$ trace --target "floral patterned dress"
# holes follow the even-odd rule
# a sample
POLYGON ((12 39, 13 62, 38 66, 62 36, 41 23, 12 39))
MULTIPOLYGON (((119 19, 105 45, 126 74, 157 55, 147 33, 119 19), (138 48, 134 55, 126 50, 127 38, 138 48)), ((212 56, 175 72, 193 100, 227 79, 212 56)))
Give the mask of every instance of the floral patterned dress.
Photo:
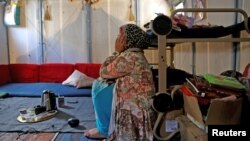
POLYGON ((116 79, 116 83, 114 96, 113 101, 113 109, 116 109, 111 113, 114 118, 110 125, 114 127, 108 140, 119 141, 148 141, 153 140, 153 133, 152 128, 154 123, 155 117, 155 112, 152 110, 150 102, 151 97, 154 95, 155 89, 151 70, 142 50, 137 48, 131 48, 126 50, 117 56, 111 56, 106 59, 101 68, 100 73, 101 78, 116 79))

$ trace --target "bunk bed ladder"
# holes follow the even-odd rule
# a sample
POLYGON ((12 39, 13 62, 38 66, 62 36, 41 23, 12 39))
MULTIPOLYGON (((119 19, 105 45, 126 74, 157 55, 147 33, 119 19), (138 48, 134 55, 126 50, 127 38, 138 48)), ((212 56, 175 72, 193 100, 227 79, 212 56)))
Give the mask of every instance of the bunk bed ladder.
POLYGON ((167 40, 166 37, 171 31, 172 29, 172 22, 170 18, 166 16, 162 15, 158 15, 152 22, 151 24, 153 32, 158 36, 158 81, 159 85, 158 87, 158 91, 155 96, 155 97, 154 101, 160 102, 158 100, 162 101, 163 105, 163 107, 159 107, 159 110, 153 103, 153 108, 158 112, 158 116, 153 129, 153 133, 155 138, 159 140, 162 140, 167 141, 169 140, 180 131, 178 129, 165 137, 161 137, 158 133, 159 126, 161 123, 162 118, 166 115, 165 114, 169 112, 168 107, 169 103, 166 103, 167 99, 165 98, 167 98, 171 95, 167 92, 167 70, 166 51, 165 49, 167 40), (160 98, 157 98, 157 96, 160 97, 160 98))

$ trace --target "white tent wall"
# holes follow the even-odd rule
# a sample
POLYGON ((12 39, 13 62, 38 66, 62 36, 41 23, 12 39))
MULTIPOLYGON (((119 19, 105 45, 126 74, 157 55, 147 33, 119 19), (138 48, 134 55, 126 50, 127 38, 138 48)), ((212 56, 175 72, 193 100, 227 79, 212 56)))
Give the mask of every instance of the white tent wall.
MULTIPOLYGON (((8 27, 9 39, 10 63, 45 63, 62 62, 66 63, 89 62, 102 63, 104 59, 114 51, 114 43, 120 26, 126 23, 134 23, 137 21, 128 21, 129 1, 119 0, 102 0, 97 4, 93 5, 91 11, 89 20, 86 16, 88 11, 85 4, 84 6, 81 0, 75 0, 71 1, 67 0, 47 0, 50 10, 51 20, 40 19, 39 13, 40 9, 39 4, 40 0, 22 0, 21 26, 13 27, 8 27), (92 32, 87 34, 87 24, 90 21, 92 32), (41 22, 43 22, 43 31, 40 31, 41 22), (86 36, 91 36, 92 42, 88 40, 86 36), (40 37, 42 33, 44 42, 41 41, 40 37), (89 43, 91 45, 91 49, 87 48, 89 43)), ((163 7, 164 0, 160 0, 159 2, 146 1, 149 3, 163 7)), ((142 9, 148 9, 148 4, 144 1, 140 1, 144 8, 142 9)), ((142 24, 146 23, 149 19, 153 19, 152 17, 145 19, 143 18, 137 19, 142 21, 142 24)), ((156 17, 155 12, 159 12, 158 8, 153 8, 157 10, 150 14, 156 17)), ((135 1, 133 1, 133 13, 135 16, 135 1)), ((44 14, 45 10, 45 0, 42 0, 44 6, 42 9, 44 14)))
POLYGON ((99 0, 101 1, 97 4, 92 6, 93 10, 92 11, 92 19, 91 23, 92 29, 91 35, 92 33, 92 58, 93 62, 95 62, 102 63, 106 57, 115 51, 115 40, 118 34, 120 26, 126 23, 135 23, 135 21, 128 21, 129 0, 99 0))
POLYGON ((47 0, 50 12, 51 20, 45 20, 44 17, 46 6, 45 0, 41 0, 43 3, 42 9, 40 7, 40 0, 22 0, 21 3, 21 25, 14 27, 8 27, 9 39, 10 63, 67 63, 84 62, 88 62, 89 54, 86 44, 86 20, 84 8, 81 0, 76 0, 73 2, 66 0, 47 0), (42 18, 39 14, 41 9, 43 13, 42 18), (40 39, 42 35, 43 40, 40 39), (41 21, 43 26, 41 27, 41 21))
MULTIPOLYGON (((92 57, 94 62, 103 62, 106 57, 111 54, 114 50, 114 46, 115 40, 118 34, 120 26, 126 23, 135 23, 139 25, 139 26, 143 28, 143 25, 158 16, 154 13, 168 13, 168 8, 167 3, 163 0, 151 1, 153 0, 132 0, 132 12, 136 19, 133 21, 129 21, 129 12, 130 0, 100 0, 100 2, 93 6, 92 15, 92 25, 91 23, 92 29, 92 57), (137 13, 136 11, 137 8, 137 13)), ((148 57, 152 56, 152 53, 148 53, 148 57)))
MULTIPOLYGON (((129 4, 130 0, 101 0, 90 8, 83 4, 83 0, 47 0, 51 16, 51 20, 45 20, 42 16, 42 21, 39 15, 40 9, 39 0, 22 0, 21 15, 21 26, 15 27, 8 27, 9 41, 9 53, 10 63, 50 63, 57 62, 68 63, 87 62, 102 63, 106 57, 114 51, 114 43, 119 30, 119 26, 129 22, 136 23, 143 28, 144 24, 154 19, 156 13, 163 13, 169 15, 170 13, 168 5, 165 0, 159 0, 155 1, 149 0, 132 0, 133 4, 133 13, 136 17, 136 21, 128 21, 129 4), (43 44, 41 41, 41 32, 43 35, 43 44), (44 25, 41 31, 41 21, 44 25)), ((191 43, 178 44, 174 49, 174 63, 175 67, 192 73, 194 67, 196 74, 208 73, 213 73, 218 74, 225 70, 232 69, 233 56, 232 55, 232 46, 230 42, 220 43, 211 42, 209 43, 196 43, 196 52, 193 54, 191 43), (195 63, 193 63, 193 57, 195 57, 195 63)), ((234 24, 235 15, 234 13, 218 15, 218 13, 207 15, 207 21, 212 24, 225 25, 234 24), (220 18, 223 15, 223 20, 220 18)), ((238 71, 242 72, 246 64, 250 62, 250 50, 249 45, 250 43, 246 42, 241 44, 237 67, 238 71)), ((206 0, 208 8, 235 8, 235 0, 220 0, 220 2, 213 0, 206 0)), ((8 62, 8 55, 6 39, 6 35, 1 32, 0 37, 1 64, 8 62)), ((157 51, 145 51, 150 62, 157 62, 157 51)), ((249 6, 250 1, 243 0, 243 9, 247 11, 248 15, 250 14, 249 6)), ((46 8, 45 5, 46 0, 41 0, 43 3, 42 12, 44 13, 46 8)), ((169 51, 167 51, 168 62, 170 56, 169 51)), ((0 24, 1 31, 6 29, 0 24)), ((190 0, 185 2, 190 7, 190 0)))
POLYGON ((64 63, 89 62, 89 53, 86 38, 86 10, 84 10, 84 6, 80 0, 77 0, 73 2, 66 0, 48 0, 48 5, 51 11, 50 16, 51 14, 51 20, 44 20, 44 39, 45 43, 44 50, 44 63, 54 63, 59 62, 64 63))
POLYGON ((38 26, 39 26, 36 13, 35 11, 37 11, 37 6, 36 1, 28 0, 26 1, 22 1, 22 3, 20 3, 21 9, 20 20, 21 18, 20 25, 16 26, 11 26, 7 27, 8 33, 8 37, 9 53, 10 63, 39 63, 39 49, 38 51, 39 45, 39 33, 38 26))
MULTIPOLYGON (((3 20, 1 20, 0 25, 0 64, 7 64, 9 63, 8 56, 8 52, 7 37, 7 33, 6 35, 7 31, 6 28, 5 28, 3 20)), ((4 6, 0 4, 0 19, 3 19, 3 16, 4 6)))

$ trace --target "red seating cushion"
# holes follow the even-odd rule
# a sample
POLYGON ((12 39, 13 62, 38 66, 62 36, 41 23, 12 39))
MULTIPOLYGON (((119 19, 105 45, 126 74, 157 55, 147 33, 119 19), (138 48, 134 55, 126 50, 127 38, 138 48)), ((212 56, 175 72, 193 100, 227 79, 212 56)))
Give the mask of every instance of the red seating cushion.
POLYGON ((75 69, 79 70, 80 71, 88 76, 93 78, 97 78, 99 77, 99 73, 101 65, 102 64, 98 64, 90 63, 92 64, 84 63, 76 63, 75 65, 75 69))
POLYGON ((67 79, 71 74, 74 70, 74 66, 73 64, 57 63, 51 63, 49 64, 41 64, 39 68, 39 81, 42 82, 51 82, 60 83, 67 79))
POLYGON ((9 70, 9 66, 7 65, 0 65, 0 85, 5 84, 11 82, 10 71, 9 70))
POLYGON ((84 63, 69 64, 61 63, 51 63, 49 64, 40 64, 42 65, 36 64, 15 64, 3 65, 5 64, 0 65, 0 85, 11 82, 16 83, 22 83, 43 82, 51 82, 60 83, 67 79, 73 72, 76 69, 82 72, 88 76, 94 78, 98 78, 101 65, 102 64, 84 63))
POLYGON ((12 80, 12 82, 17 83, 21 83, 19 82, 26 83, 38 82, 38 76, 39 66, 36 64, 9 64, 10 69, 10 73, 12 80))

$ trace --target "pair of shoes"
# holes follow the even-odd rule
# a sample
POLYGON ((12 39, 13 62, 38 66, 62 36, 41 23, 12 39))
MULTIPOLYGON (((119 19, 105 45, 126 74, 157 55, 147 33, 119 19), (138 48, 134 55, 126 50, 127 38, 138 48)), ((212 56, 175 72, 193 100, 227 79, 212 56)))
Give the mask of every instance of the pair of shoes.
POLYGON ((98 132, 100 131, 97 130, 97 128, 94 128, 92 129, 91 129, 85 132, 84 135, 86 138, 94 140, 103 140, 107 138, 98 132))

